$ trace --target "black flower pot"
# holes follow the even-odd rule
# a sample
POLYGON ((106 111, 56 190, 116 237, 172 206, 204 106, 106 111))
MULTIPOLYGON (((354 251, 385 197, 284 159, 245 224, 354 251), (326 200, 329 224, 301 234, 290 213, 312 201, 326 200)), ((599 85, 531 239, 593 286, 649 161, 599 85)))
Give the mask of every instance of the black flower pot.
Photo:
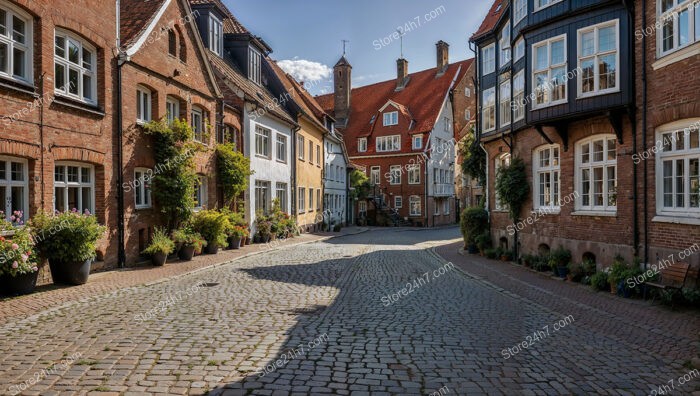
POLYGON ((87 283, 92 262, 92 259, 83 261, 63 262, 49 259, 49 265, 54 283, 72 285, 81 285, 87 283))
POLYGON ((567 266, 557 266, 557 273, 560 278, 565 279, 569 271, 567 266))
POLYGON ((164 266, 167 260, 167 254, 166 254, 162 252, 158 252, 158 253, 153 254, 151 258, 152 264, 155 266, 164 266))
POLYGON ((38 277, 38 271, 20 275, 13 277, 7 274, 0 276, 0 295, 13 296, 24 295, 32 293, 35 290, 38 277))
POLYGON ((219 249, 219 247, 217 243, 211 242, 213 243, 209 243, 204 249, 204 253, 207 254, 217 254, 219 249))
POLYGON ((195 251, 195 247, 193 246, 183 246, 178 252, 178 256, 181 260, 186 261, 190 261, 193 259, 195 251))
POLYGON ((471 254, 475 254, 479 252, 477 246, 475 245, 468 245, 467 248, 468 253, 471 254))
POLYGON ((232 236, 228 238, 228 248, 231 249, 240 249, 241 245, 242 237, 232 236))

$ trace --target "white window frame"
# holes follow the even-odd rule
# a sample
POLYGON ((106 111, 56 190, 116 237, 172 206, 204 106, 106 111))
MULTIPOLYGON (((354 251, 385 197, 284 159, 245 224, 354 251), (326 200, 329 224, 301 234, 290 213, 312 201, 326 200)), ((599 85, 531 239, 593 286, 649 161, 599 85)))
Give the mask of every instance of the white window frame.
POLYGON ((450 202, 449 198, 445 198, 443 201, 443 214, 446 215, 450 215, 450 202))
POLYGON ((549 7, 562 1, 563 0, 534 0, 534 8, 533 12, 537 12, 544 9, 549 7), (541 1, 541 2, 545 4, 539 4, 537 3, 541 1))
POLYGON ((6 31, 5 35, 0 34, 0 43, 7 45, 7 72, 0 71, 0 76, 17 81, 25 83, 32 84, 34 80, 33 70, 34 66, 33 51, 34 43, 33 36, 34 20, 30 15, 10 3, 2 2, 0 5, 0 9, 6 13, 5 27, 6 31), (24 52, 24 75, 19 75, 14 73, 14 53, 15 49, 24 52), (14 17, 24 22, 25 29, 24 36, 24 44, 14 38, 14 17))
POLYGON ((271 142, 272 130, 261 125, 257 124, 255 127, 255 153, 256 157, 270 159, 271 157, 271 142))
POLYGON ((213 15, 209 13, 209 49, 216 54, 220 56, 222 55, 223 43, 223 25, 222 21, 213 15))
POLYGON ((205 111, 197 106, 192 106, 191 115, 191 125, 194 135, 194 141, 205 144, 204 139, 204 130, 205 126, 204 121, 205 111))
POLYGON ((317 189, 316 190, 316 211, 320 211, 321 209, 321 189, 319 188, 317 189))
POLYGON ((391 165, 389 174, 390 176, 390 185, 400 185, 401 183, 401 165, 391 165))
POLYGON ((252 48, 249 48, 248 57, 249 57, 248 76, 249 79, 259 85, 260 85, 262 81, 261 70, 261 62, 262 57, 261 53, 256 50, 252 48))
POLYGON ((194 211, 198 211, 207 208, 208 204, 208 179, 206 175, 198 174, 197 176, 197 180, 195 183, 195 188, 194 199, 195 201, 193 209, 194 211))
POLYGON ((413 185, 421 184, 420 183, 420 165, 415 164, 417 165, 412 165, 408 166, 407 170, 408 176, 408 184, 413 185))
POLYGON ((150 168, 134 168, 134 200, 136 209, 147 209, 152 207, 151 175, 154 173, 150 168), (137 199, 140 193, 141 200, 137 199))
POLYGON ((391 135, 387 136, 380 136, 375 139, 376 147, 376 152, 393 152, 401 150, 401 135, 391 135))
POLYGON ((557 144, 551 144, 538 147, 534 150, 532 162, 533 176, 533 208, 549 209, 558 212, 561 204, 561 147, 557 144), (541 204, 540 197, 543 193, 540 178, 541 175, 548 175, 550 183, 548 197, 550 204, 541 204), (543 164, 544 157, 541 156, 546 152, 550 162, 543 164))
POLYGON ((54 52, 54 83, 57 84, 58 80, 55 74, 58 65, 64 68, 63 76, 65 84, 63 90, 56 85, 54 88, 56 95, 66 97, 92 105, 97 105, 97 51, 95 47, 90 44, 84 39, 70 32, 60 29, 55 29, 54 52), (70 87, 69 70, 75 70, 78 74, 78 85, 77 94, 70 92, 70 87), (76 44, 79 52, 79 63, 75 63, 69 60, 69 51, 70 43, 76 44), (56 53, 58 47, 56 44, 56 38, 62 38, 64 41, 64 57, 59 57, 56 53), (86 66, 83 56, 83 49, 88 50, 92 55, 91 63, 86 66), (84 87, 84 78, 90 78, 90 87, 84 87), (90 97, 85 95, 86 89, 90 97))
POLYGON ((20 208, 24 215, 22 221, 25 222, 29 219, 29 189, 28 166, 28 162, 26 159, 8 156, 0 156, 0 162, 5 163, 5 175, 0 176, 0 185, 6 188, 6 202, 0 202, 0 210, 4 212, 5 216, 5 220, 9 221, 13 211, 12 204, 12 187, 19 187, 23 189, 21 200, 22 200, 22 208, 20 208), (12 180, 11 163, 20 163, 22 167, 22 180, 12 180))
POLYGON ((276 161, 287 164, 287 136, 279 133, 276 136, 276 161))
POLYGON ((82 202, 82 189, 89 188, 91 204, 87 209, 93 214, 95 213, 95 175, 94 166, 87 163, 63 161, 55 162, 54 171, 54 194, 53 201, 54 211, 58 210, 62 212, 67 210, 71 210, 74 208, 56 208, 56 189, 59 188, 64 190, 62 192, 65 205, 68 205, 68 194, 69 188, 76 188, 80 189, 78 196, 78 204, 81 208, 78 210, 82 213, 84 210, 82 202), (79 169, 78 182, 69 182, 67 167, 78 167, 79 169), (55 167, 63 167, 64 177, 64 181, 57 181, 55 178, 55 167), (87 169, 89 173, 90 182, 82 182, 82 175, 83 169, 87 169))
POLYGON ((166 99, 166 117, 169 124, 173 123, 175 119, 180 119, 180 101, 176 98, 169 95, 166 99))
POLYGON ((369 177, 371 186, 372 185, 379 185, 381 182, 381 170, 380 166, 372 166, 370 169, 370 173, 369 177))
POLYGON ((512 56, 511 39, 510 22, 507 22, 501 31, 499 35, 499 67, 503 67, 510 62, 512 56))
MULTIPOLYGON (((692 187, 693 178, 690 174, 690 161, 695 160, 700 161, 700 147, 691 147, 691 137, 695 136, 696 144, 700 145, 700 133, 699 128, 700 118, 677 121, 657 128, 656 135, 657 139, 656 150, 656 176, 657 215, 662 216, 670 216, 683 219, 700 219, 700 203, 697 208, 690 206, 692 197, 695 193, 694 189, 700 189, 700 176, 693 175, 697 178, 696 187, 692 187), (665 185, 664 162, 672 161, 671 192, 672 207, 666 206, 664 201, 666 193, 664 189, 665 185), (683 164, 684 175, 679 177, 677 165, 679 161, 683 164), (681 194, 683 201, 683 206, 678 205, 678 198, 681 194), (679 180, 682 176, 682 193, 679 188, 679 180)), ((698 198, 700 202, 700 190, 698 190, 698 198)))
POLYGON ((496 72, 496 64, 495 43, 491 43, 481 49, 482 67, 482 76, 483 76, 496 72))
POLYGON ((409 215, 412 216, 421 216, 422 210, 422 205, 420 196, 414 195, 413 195, 409 197, 409 215))
POLYGON ((287 211, 288 199, 288 187, 287 183, 280 182, 276 182, 275 196, 279 201, 280 207, 284 213, 287 211))
POLYGON ((513 78, 513 123, 524 119, 525 115, 525 110, 526 106, 525 101, 525 71, 521 69, 513 78), (521 82, 518 84, 518 80, 521 82))
POLYGON ((147 123, 152 120, 152 95, 151 91, 147 88, 143 86, 137 86, 137 102, 136 106, 137 114, 137 123, 142 124, 147 123))
POLYGON ((615 205, 609 204, 610 200, 608 169, 613 166, 615 170, 615 185, 618 181, 617 152, 619 149, 615 134, 598 134, 582 140, 576 143, 575 150, 576 163, 575 180, 575 191, 579 192, 576 202, 576 211, 594 213, 608 213, 613 214, 617 212, 617 192, 618 188, 615 186, 615 205), (603 205, 594 205, 595 199, 593 173, 595 168, 603 168, 602 191, 603 205), (589 205, 583 205, 584 196, 583 176, 584 170, 588 170, 590 187, 588 195, 589 197, 589 205), (603 140, 603 161, 594 161, 593 142, 603 140), (609 140, 615 141, 616 155, 614 160, 608 160, 609 140), (583 163, 583 147, 588 145, 588 154, 589 158, 587 163, 583 163))
POLYGON ((465 87, 465 97, 471 97, 471 88, 469 87, 465 87))
POLYGON ((402 196, 394 196, 394 208, 397 209, 401 209, 402 207, 402 196))
POLYGON ((488 132, 496 130, 496 87, 491 87, 483 91, 482 98, 482 128, 483 132, 488 132), (491 119, 490 115, 494 116, 493 117, 493 124, 490 123, 491 119), (487 126, 487 118, 489 122, 487 126), (487 102, 487 97, 489 99, 487 102))
POLYGON ((514 0, 513 5, 513 25, 516 25, 527 16, 528 8, 528 0, 514 0))
POLYGON ((317 144, 316 147, 316 165, 319 167, 321 167, 321 149, 320 151, 321 146, 317 144))
MULTIPOLYGON (((494 170, 494 181, 498 174, 499 169, 504 166, 508 166, 510 163, 512 158, 510 153, 503 153, 495 158, 494 163, 495 161, 494 170)), ((495 201, 495 209, 493 210, 500 211, 506 211, 507 207, 501 203, 500 196, 499 198, 498 193, 494 193, 495 201)), ((495 187, 495 181, 494 184, 495 187)))
POLYGON ((467 121, 471 120, 471 110, 469 109, 465 109, 465 120, 467 121))
POLYGON ((366 152, 367 150, 367 138, 359 138, 358 141, 358 152, 366 152))
MULTIPOLYGON (((520 37, 515 43, 513 52, 513 59, 515 63, 525 56, 525 41, 523 37, 520 37)), ((522 1, 526 1, 528 0, 524 0, 522 1)))
POLYGON ((305 138, 303 135, 299 134, 298 136, 297 134, 297 151, 298 159, 304 161, 305 159, 305 138))
POLYGON ((271 182, 266 180, 256 180, 254 189, 255 197, 255 211, 262 210, 264 214, 268 214, 271 209, 271 182), (262 200, 258 199, 262 197, 262 200))
POLYGON ((501 128, 510 125, 512 117, 511 112, 511 79, 506 79, 499 84, 499 125, 501 128))
POLYGON ((391 111, 393 112, 388 112, 383 114, 383 126, 389 126, 398 125, 398 111, 391 111))
POLYGON ((434 212, 433 210, 433 215, 438 216, 440 215, 440 208, 439 199, 435 199, 433 200, 434 212))
POLYGON ((313 151, 314 145, 313 140, 312 142, 310 138, 309 140, 309 154, 308 158, 309 164, 313 165, 313 151))
POLYGON ((700 4, 695 0, 673 0, 673 4, 666 12, 662 12, 662 0, 657 0, 657 21, 656 26, 661 26, 656 30, 657 46, 657 57, 660 58, 692 45, 700 41, 700 12, 700 4), (688 11, 688 19, 689 39, 687 43, 681 45, 680 40, 679 19, 682 11, 688 11), (670 49, 664 51, 664 23, 671 20, 672 26, 672 36, 673 44, 670 49))
POLYGON ((422 149, 423 143, 423 136, 421 135, 414 135, 412 141, 412 148, 413 150, 417 150, 422 149))
POLYGON ((367 202, 363 201, 359 201, 358 204, 358 217, 361 217, 366 216, 367 212, 367 202))
POLYGON ((297 205, 298 213, 302 214, 306 212, 306 188, 304 187, 298 187, 297 205))
POLYGON ((577 72, 577 88, 578 98, 582 98, 612 93, 620 91, 620 42, 619 19, 613 20, 590 26, 577 30, 577 57, 579 74, 577 72), (615 88, 600 89, 600 77, 599 58, 605 56, 615 53, 615 88), (599 29, 614 26, 616 35, 615 40, 615 50, 602 52, 599 51, 599 29), (594 89, 589 92, 583 93, 583 75, 582 62, 591 58, 594 62, 593 68, 594 72, 594 89), (583 47, 582 42, 583 34, 592 32, 594 36, 594 53, 583 57, 582 52, 583 47))
POLYGON ((552 73, 554 69, 564 68, 565 76, 568 74, 568 60, 567 37, 566 33, 539 42, 532 45, 532 88, 533 92, 532 111, 548 107, 566 103, 568 102, 568 80, 564 82, 564 90, 563 99, 552 101, 552 73), (536 75, 547 72, 546 101, 541 104, 537 103, 536 91, 537 87, 536 79, 536 75), (552 64, 552 44, 563 39, 564 59, 563 63, 552 64), (543 46, 547 46, 547 56, 548 66, 543 69, 536 69, 537 63, 536 50, 543 46))

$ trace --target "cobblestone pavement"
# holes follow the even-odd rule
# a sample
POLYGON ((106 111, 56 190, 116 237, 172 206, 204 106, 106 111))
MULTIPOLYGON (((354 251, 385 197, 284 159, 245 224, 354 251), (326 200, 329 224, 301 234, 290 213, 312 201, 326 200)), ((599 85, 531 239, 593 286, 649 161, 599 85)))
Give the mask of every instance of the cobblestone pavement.
MULTIPOLYGON (((544 304, 497 289, 448 265, 429 249, 459 236, 457 228, 437 230, 374 229, 366 233, 261 254, 157 284, 129 288, 77 302, 28 318, 0 326, 0 392, 10 393, 31 384, 22 394, 231 394, 505 394, 648 394, 652 389, 689 371, 668 357, 634 348, 605 332, 579 325, 584 318, 575 316, 556 331, 554 325, 572 313, 553 310, 544 304), (505 359, 503 349, 512 348, 546 325, 550 333, 505 359), (410 292, 399 295, 410 281, 410 292)), ((680 385, 676 379, 677 394, 690 392, 692 384, 680 385)), ((675 339, 661 336, 658 341, 673 344, 675 339)))

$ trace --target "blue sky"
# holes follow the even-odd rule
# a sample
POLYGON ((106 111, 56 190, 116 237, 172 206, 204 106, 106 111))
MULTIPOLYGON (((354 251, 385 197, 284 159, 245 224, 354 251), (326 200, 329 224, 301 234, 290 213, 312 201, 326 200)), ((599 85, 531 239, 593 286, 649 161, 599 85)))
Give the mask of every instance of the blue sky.
POLYGON ((353 67, 353 87, 396 78, 396 60, 400 55, 400 43, 392 36, 399 26, 404 30, 404 56, 409 62, 409 73, 435 67, 436 62, 435 43, 440 40, 450 43, 450 63, 474 56, 468 46, 468 38, 478 27, 492 4, 490 0, 297 0, 223 0, 231 11, 253 34, 260 36, 273 48, 272 58, 282 62, 283 67, 298 78, 303 75, 312 94, 332 93, 332 77, 328 72, 342 55, 342 40, 348 40, 347 57, 353 67))

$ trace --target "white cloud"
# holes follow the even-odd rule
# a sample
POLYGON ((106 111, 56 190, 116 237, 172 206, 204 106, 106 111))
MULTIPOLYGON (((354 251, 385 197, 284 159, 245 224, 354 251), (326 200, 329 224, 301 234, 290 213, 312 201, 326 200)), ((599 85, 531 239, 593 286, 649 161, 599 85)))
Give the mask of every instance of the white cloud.
POLYGON ((292 60, 284 60, 278 61, 278 65, 287 73, 294 77, 297 81, 310 82, 328 78, 332 75, 332 68, 320 63, 296 58, 292 60))

